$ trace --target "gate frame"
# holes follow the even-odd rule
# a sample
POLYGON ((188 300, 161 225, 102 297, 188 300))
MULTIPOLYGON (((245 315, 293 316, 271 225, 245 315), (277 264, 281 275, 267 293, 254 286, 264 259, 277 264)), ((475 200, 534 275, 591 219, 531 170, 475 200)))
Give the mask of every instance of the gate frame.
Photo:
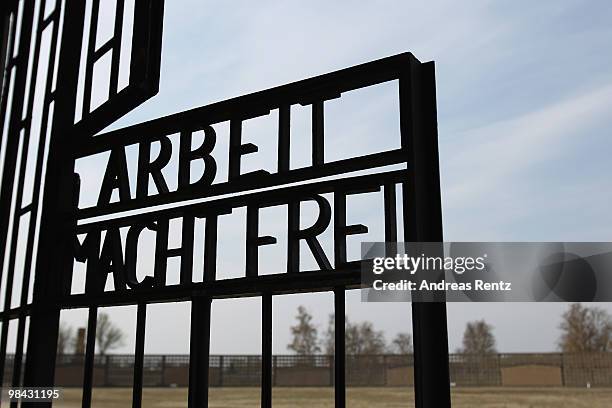
MULTIPOLYGON (((71 7, 65 7, 64 31, 75 35, 62 35, 53 121, 44 186, 32 303, 0 312, 4 333, 10 320, 18 317, 20 322, 18 339, 23 344, 26 316, 30 317, 24 387, 53 385, 60 311, 65 308, 89 307, 83 394, 83 407, 90 407, 97 312, 99 306, 137 304, 137 313, 133 397, 133 407, 141 407, 146 304, 162 301, 192 300, 191 324, 189 406, 207 406, 208 390, 208 372, 211 302, 217 297, 262 296, 262 363, 261 406, 270 407, 272 398, 272 296, 286 293, 328 291, 334 292, 336 348, 344 350, 345 306, 345 290, 360 286, 360 270, 354 265, 343 271, 333 269, 330 273, 305 273, 301 276, 269 276, 253 281, 246 277, 235 282, 206 281, 188 288, 165 287, 162 295, 156 291, 94 296, 69 294, 75 250, 73 240, 80 215, 92 213, 77 210, 79 183, 74 174, 75 159, 117 141, 126 145, 138 139, 119 140, 120 133, 135 129, 162 130, 165 122, 206 114, 213 117, 227 115, 233 107, 245 105, 254 108, 261 102, 271 106, 298 93, 311 93, 315 99, 320 98, 321 110, 313 109, 313 122, 322 125, 322 101, 330 95, 317 94, 323 84, 341 84, 352 91, 351 84, 366 82, 372 85, 394 78, 399 81, 400 129, 403 156, 395 161, 408 163, 410 170, 401 172, 403 179, 387 181, 393 188, 384 190, 394 198, 396 182, 403 185, 404 242, 443 242, 438 153, 434 63, 420 63, 411 53, 406 53, 166 117, 92 138, 80 133, 94 131, 112 122, 125 110, 129 110, 156 93, 159 77, 159 59, 156 50, 161 50, 161 24, 147 27, 147 33, 153 38, 152 51, 153 70, 138 94, 97 113, 94 121, 74 125, 79 67, 73 61, 80 61, 85 2, 71 2, 71 7)), ((412 303, 414 346, 415 403, 417 407, 450 407, 449 361, 445 303, 412 303)), ((335 407, 346 406, 345 353, 336 353, 334 365, 335 407)), ((337 175, 340 166, 355 165, 364 156, 346 160, 343 164, 326 163, 327 170, 337 175)), ((397 240, 396 227, 386 222, 385 240, 397 240)), ((296 176, 303 181, 317 176, 317 172, 310 168, 296 176)), ((276 178, 279 184, 292 181, 292 172, 288 175, 278 174, 276 178)), ((1 62, 6 59, 8 35, 3 37, 1 62)), ((4 28, 11 12, 11 6, 1 10, 4 28)), ((167 198, 148 198, 137 204, 152 205, 167 198)), ((395 211, 395 200, 388 200, 385 215, 395 211)), ((17 164, 10 157, 4 164, 4 172, 17 164)), ((313 151, 313 161, 323 158, 323 152, 313 151)), ((4 360, 7 337, 3 335, 4 344, 0 361, 4 360)), ((154 6, 163 8, 163 1, 150 0, 154 6)), ((237 185, 239 192, 248 187, 245 182, 237 185)), ((19 375, 14 375, 13 385, 19 385, 19 375)), ((382 162, 393 157, 375 156, 382 162)), ((318 189, 324 182, 310 183, 318 189)), ((24 402, 25 407, 41 405, 24 402)))

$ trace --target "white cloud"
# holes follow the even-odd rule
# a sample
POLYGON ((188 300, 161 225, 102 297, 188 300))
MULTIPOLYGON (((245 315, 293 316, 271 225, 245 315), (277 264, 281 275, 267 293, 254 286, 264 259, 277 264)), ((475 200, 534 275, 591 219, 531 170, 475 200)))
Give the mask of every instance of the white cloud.
MULTIPOLYGON (((441 161, 442 165, 444 205, 447 210, 447 223, 452 224, 457 221, 460 226, 459 231, 473 230, 482 221, 486 224, 497 222, 503 224, 510 223, 516 218, 535 209, 526 203, 524 193, 538 193, 529 187, 534 186, 533 179, 540 167, 553 169, 561 165, 560 158, 571 153, 577 145, 588 143, 584 130, 607 119, 609 108, 612 104, 612 84, 547 106, 538 111, 529 113, 510 119, 488 124, 480 128, 461 132, 448 138, 453 141, 442 146, 441 161), (456 211, 471 214, 468 219, 457 220, 451 215, 456 211)), ((541 200, 537 196, 532 199, 538 206, 555 205, 553 200, 541 200)), ((499 239, 493 231, 487 231, 492 239, 499 239)), ((563 185, 562 180, 547 180, 552 183, 563 185)), ((565 187, 584 188, 583 183, 565 187)), ((548 194, 547 190, 540 190, 540 194, 548 194)), ((460 234, 454 234, 455 239, 461 239, 460 234)))

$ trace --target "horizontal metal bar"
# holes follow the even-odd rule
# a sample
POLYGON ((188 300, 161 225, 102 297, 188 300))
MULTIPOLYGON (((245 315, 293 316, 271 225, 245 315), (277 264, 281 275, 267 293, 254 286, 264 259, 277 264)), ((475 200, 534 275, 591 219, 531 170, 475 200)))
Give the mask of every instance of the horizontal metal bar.
POLYGON ((410 53, 400 54, 296 82, 215 103, 102 134, 98 136, 83 139, 76 147, 76 157, 80 158, 109 150, 117 146, 124 146, 140 142, 157 140, 162 137, 197 124, 212 124, 242 117, 250 112, 278 108, 282 105, 298 104, 315 96, 341 93, 378 84, 399 78, 401 72, 406 70, 410 63, 419 61, 410 53))
POLYGON ((95 305, 100 307, 137 304, 141 302, 150 303, 158 303, 187 301, 194 296, 207 296, 214 299, 261 296, 264 292, 275 295, 312 292, 331 291, 340 286, 352 289, 361 287, 361 275, 359 262, 348 263, 347 269, 326 271, 307 271, 291 274, 262 275, 252 279, 246 277, 221 280, 206 283, 200 282, 189 285, 176 285, 146 289, 108 292, 96 295, 92 294, 80 294, 67 296, 59 300, 60 308, 81 308, 95 305))
POLYGON ((404 180, 408 173, 407 169, 392 171, 362 176, 324 181, 302 185, 286 187, 274 190, 252 193, 224 198, 201 203, 189 204, 177 207, 132 215, 112 219, 96 221, 78 225, 76 229, 76 234, 82 234, 94 229, 105 229, 110 227, 127 226, 137 222, 144 222, 153 221, 160 218, 176 218, 182 216, 186 213, 195 213, 204 216, 208 214, 224 212, 229 208, 235 208, 255 203, 261 208, 287 203, 287 200, 294 199, 311 194, 322 194, 340 189, 344 190, 354 188, 368 186, 380 186, 386 183, 398 183, 404 180))
MULTIPOLYGON (((108 99, 96 108, 88 112, 85 118, 78 122, 74 126, 74 135, 88 135, 93 134, 112 122, 109 118, 119 117, 127 111, 129 111, 151 97, 151 91, 147 89, 142 89, 131 85, 124 88, 112 97, 112 99, 108 99)), ((85 137, 87 141, 84 143, 88 146, 91 142, 90 137, 85 137)), ((76 137, 74 139, 77 143, 80 139, 76 137)))
POLYGON ((31 314, 31 305, 24 305, 26 306, 21 306, 13 308, 0 312, 0 320, 10 319, 14 319, 19 317, 23 315, 27 316, 31 314))
POLYGON ((9 71, 14 67, 18 65, 21 59, 21 57, 22 56, 18 55, 14 57, 9 57, 6 67, 6 71, 9 71))
POLYGON ((93 63, 97 61, 101 58, 107 53, 115 48, 116 41, 114 37, 112 37, 96 50, 93 52, 92 57, 92 63, 93 63))
POLYGON ((21 216, 22 216, 28 213, 32 210, 32 205, 31 203, 23 207, 18 211, 18 215, 21 216))
POLYGON ((93 206, 77 210, 77 216, 79 220, 113 214, 120 212, 202 198, 209 198, 222 195, 276 186, 348 173, 356 171, 397 164, 404 163, 408 156, 407 152, 401 149, 396 149, 390 151, 366 155, 358 157, 340 160, 313 167, 302 168, 280 173, 257 177, 251 177, 245 176, 235 181, 220 183, 196 190, 190 189, 125 201, 117 202, 102 206, 93 206))
POLYGON ((59 11, 57 7, 43 20, 39 29, 41 32, 47 28, 47 26, 56 21, 56 20, 59 15, 59 11))

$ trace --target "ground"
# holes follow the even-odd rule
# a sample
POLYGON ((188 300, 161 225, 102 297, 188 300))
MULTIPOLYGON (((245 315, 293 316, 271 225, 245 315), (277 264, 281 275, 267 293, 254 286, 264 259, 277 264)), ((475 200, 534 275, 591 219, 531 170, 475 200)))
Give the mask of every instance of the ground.
MULTIPOLYGON (((560 388, 501 388, 480 387, 476 388, 452 388, 453 408, 483 407, 492 408, 609 408, 612 404, 612 389, 560 388)), ((412 390, 404 388, 379 387, 375 388, 347 388, 347 406, 358 408, 382 408, 411 407, 414 403, 414 395, 412 390)), ((279 408, 300 408, 333 407, 333 388, 314 388, 302 387, 300 388, 274 388, 273 393, 273 406, 279 408)), ((213 408, 238 408, 259 406, 259 388, 233 388, 210 388, 209 406, 213 408)), ((143 407, 169 408, 174 407, 187 407, 187 390, 183 388, 144 388, 143 393, 143 407)), ((93 407, 108 408, 131 407, 131 389, 123 388, 98 388, 93 391, 93 407)), ((81 406, 81 390, 66 388, 64 392, 64 399, 53 405, 57 407, 73 408, 81 406)))

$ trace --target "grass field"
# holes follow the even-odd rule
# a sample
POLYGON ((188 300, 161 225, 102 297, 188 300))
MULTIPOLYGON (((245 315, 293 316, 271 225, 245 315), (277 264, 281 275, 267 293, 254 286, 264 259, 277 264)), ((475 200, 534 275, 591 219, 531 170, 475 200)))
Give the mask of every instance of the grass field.
MULTIPOLYGON (((486 388, 452 388, 453 407, 521 408, 568 408, 572 407, 589 408, 607 408, 612 406, 612 389, 540 388, 486 388)), ((356 408, 377 407, 384 408, 409 407, 414 405, 414 395, 412 390, 404 388, 380 387, 376 388, 347 388, 347 406, 356 408)), ((273 406, 280 408, 302 408, 333 407, 333 388, 311 388, 274 388, 273 393, 273 406)), ((238 408, 259 406, 259 388, 231 388, 210 388, 209 406, 217 408, 238 408)), ((143 393, 143 406, 160 408, 187 407, 187 390, 183 388, 144 388, 143 393)), ((131 389, 123 388, 98 388, 93 391, 93 406, 101 408, 131 407, 131 389)), ((64 400, 56 402, 53 406, 71 408, 81 406, 81 389, 64 389, 64 400)))

